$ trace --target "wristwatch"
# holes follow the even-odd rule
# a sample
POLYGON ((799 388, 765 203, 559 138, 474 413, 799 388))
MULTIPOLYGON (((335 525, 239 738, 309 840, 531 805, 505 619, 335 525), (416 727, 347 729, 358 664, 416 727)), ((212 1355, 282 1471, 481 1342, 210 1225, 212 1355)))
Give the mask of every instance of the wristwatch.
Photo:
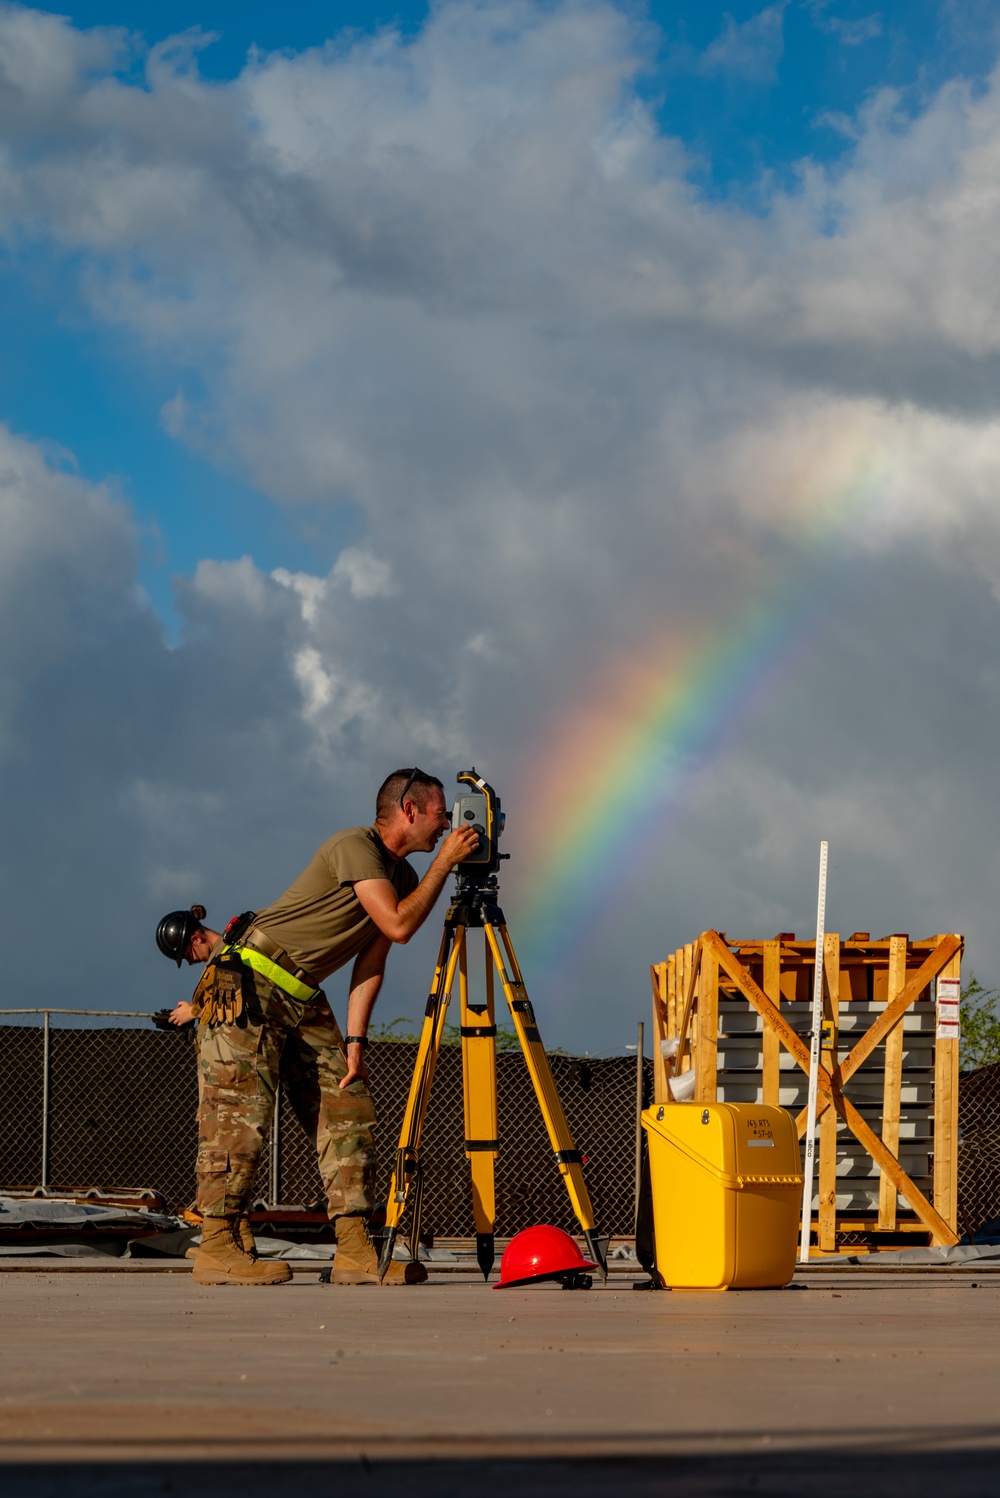
POLYGON ((369 1044, 368 1036, 359 1036, 349 1035, 344 1037, 344 1042, 345 1046, 352 1044, 360 1044, 363 1048, 367 1048, 369 1044))

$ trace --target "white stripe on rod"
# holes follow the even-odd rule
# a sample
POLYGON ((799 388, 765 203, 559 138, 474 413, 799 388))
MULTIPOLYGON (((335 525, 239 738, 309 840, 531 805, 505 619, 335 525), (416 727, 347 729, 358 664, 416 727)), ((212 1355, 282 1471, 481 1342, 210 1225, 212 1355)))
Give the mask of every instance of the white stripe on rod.
POLYGON ((810 1061, 807 1117, 805 1144, 800 1262, 809 1262, 812 1213, 812 1200, 815 1169, 815 1142, 819 1061, 823 1010, 823 969, 828 849, 828 843, 822 840, 820 849, 814 981, 812 1005, 810 1061))

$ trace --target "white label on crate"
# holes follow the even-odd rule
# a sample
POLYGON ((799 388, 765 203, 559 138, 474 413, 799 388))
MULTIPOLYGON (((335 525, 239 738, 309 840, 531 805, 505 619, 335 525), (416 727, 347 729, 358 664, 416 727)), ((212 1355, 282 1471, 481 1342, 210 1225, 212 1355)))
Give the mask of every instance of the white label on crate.
POLYGON ((936 1034, 937 1038, 958 1039, 960 1034, 960 980, 953 978, 939 978, 936 985, 937 999, 937 1017, 936 1034))
POLYGON ((773 1139, 761 1139, 751 1139, 747 1141, 749 1147, 774 1147, 774 1143, 773 1139))

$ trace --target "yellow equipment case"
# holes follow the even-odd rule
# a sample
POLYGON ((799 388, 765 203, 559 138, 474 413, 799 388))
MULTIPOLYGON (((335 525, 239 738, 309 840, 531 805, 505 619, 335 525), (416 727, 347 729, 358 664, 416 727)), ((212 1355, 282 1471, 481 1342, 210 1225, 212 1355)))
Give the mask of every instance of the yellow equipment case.
POLYGON ((655 1245, 655 1270, 663 1286, 679 1289, 775 1288, 786 1285, 792 1278, 796 1258, 803 1177, 794 1121, 788 1111, 774 1105, 681 1102, 653 1106, 641 1115, 646 1135, 655 1245))

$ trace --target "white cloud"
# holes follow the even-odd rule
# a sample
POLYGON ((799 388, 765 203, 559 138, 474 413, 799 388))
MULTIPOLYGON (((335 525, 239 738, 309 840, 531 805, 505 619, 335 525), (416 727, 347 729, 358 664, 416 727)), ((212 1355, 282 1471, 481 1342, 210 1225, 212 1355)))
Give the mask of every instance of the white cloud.
POLYGON ((313 647, 307 646, 297 652, 292 661, 295 676, 302 690, 305 701, 305 712, 307 717, 316 718, 330 703, 333 696, 334 685, 331 677, 324 667, 319 652, 313 647))
POLYGON ((728 14, 723 32, 703 53, 700 60, 700 70, 706 73, 730 73, 754 82, 772 82, 777 76, 777 67, 783 52, 783 23, 786 3, 767 7, 744 22, 737 22, 728 14))
MULTIPOLYGON (((205 561, 177 593, 183 636, 173 648, 135 587, 139 531, 126 509, 104 490, 47 463, 38 448, 0 428, 0 773, 4 806, 0 893, 19 938, 7 957, 8 1003, 151 1008, 177 997, 177 976, 155 952, 152 935, 164 908, 201 901, 217 921, 275 897, 330 830, 370 818, 376 784, 418 744, 441 752, 441 733, 429 716, 419 683, 408 691, 405 680, 384 697, 373 685, 381 641, 363 649, 372 603, 316 577, 313 594, 326 602, 307 618, 296 592, 258 570, 248 558, 231 564, 205 561)), ((425 988, 427 953, 419 945, 395 966, 386 1002, 406 1009, 412 993, 425 988)))
POLYGON ((368 548, 348 547, 339 554, 331 575, 334 581, 343 582, 353 597, 359 599, 389 598, 397 590, 393 581, 392 568, 373 554, 368 548))
POLYGON ((291 589, 300 598, 302 618, 307 625, 315 622, 319 608, 327 593, 328 584, 327 579, 301 572, 293 574, 284 568, 277 568, 271 574, 272 578, 283 586, 291 589))
POLYGON ((859 17, 845 18, 830 13, 830 0, 810 0, 806 7, 814 23, 819 30, 835 36, 844 46, 859 46, 882 35, 882 16, 878 12, 859 17))

